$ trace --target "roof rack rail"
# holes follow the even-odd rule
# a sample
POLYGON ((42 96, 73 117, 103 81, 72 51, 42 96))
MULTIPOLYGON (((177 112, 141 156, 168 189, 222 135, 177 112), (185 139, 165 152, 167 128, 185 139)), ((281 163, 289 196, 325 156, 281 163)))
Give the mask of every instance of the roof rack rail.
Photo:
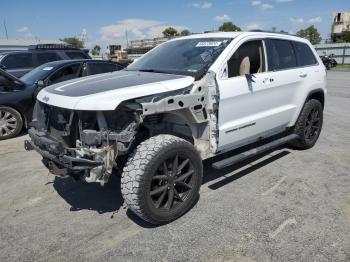
POLYGON ((287 35, 296 36, 287 32, 281 31, 283 32, 276 32, 265 30, 255 29, 253 30, 248 31, 251 32, 262 32, 269 33, 280 34, 287 35))
POLYGON ((70 44, 38 44, 36 45, 30 45, 28 48, 28 49, 33 50, 51 50, 55 49, 56 50, 60 49, 63 50, 75 50, 79 49, 70 44))

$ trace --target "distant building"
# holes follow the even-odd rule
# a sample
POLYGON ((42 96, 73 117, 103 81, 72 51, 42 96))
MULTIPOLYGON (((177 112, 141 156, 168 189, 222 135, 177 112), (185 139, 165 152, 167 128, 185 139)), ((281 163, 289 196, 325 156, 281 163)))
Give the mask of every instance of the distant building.
POLYGON ((27 50, 30 45, 45 44, 66 44, 65 42, 58 40, 17 40, 19 39, 14 40, 0 39, 0 52, 8 51, 21 50, 27 50))
POLYGON ((333 13, 333 21, 331 37, 332 41, 335 42, 341 38, 343 31, 347 31, 348 29, 350 32, 350 12, 345 12, 341 13, 333 13))
POLYGON ((146 53, 158 45, 165 42, 169 40, 169 38, 160 37, 162 38, 144 39, 140 40, 136 40, 130 41, 130 42, 129 46, 125 49, 130 57, 137 57, 141 55, 146 53))

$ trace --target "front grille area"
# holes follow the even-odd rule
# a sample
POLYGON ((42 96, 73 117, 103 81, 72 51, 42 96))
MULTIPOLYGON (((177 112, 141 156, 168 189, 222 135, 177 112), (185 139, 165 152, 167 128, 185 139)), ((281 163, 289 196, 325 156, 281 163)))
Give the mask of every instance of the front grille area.
POLYGON ((78 113, 71 110, 51 106, 37 101, 34 112, 34 117, 33 121, 36 129, 47 133, 47 135, 59 141, 64 143, 67 147, 75 147, 75 143, 79 136, 79 131, 76 119, 78 117, 78 113))

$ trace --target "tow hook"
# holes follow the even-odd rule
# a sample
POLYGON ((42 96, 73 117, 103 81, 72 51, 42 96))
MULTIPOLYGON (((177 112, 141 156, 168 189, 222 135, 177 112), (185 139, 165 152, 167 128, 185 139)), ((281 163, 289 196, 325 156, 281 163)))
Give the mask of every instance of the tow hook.
POLYGON ((25 140, 24 143, 24 147, 26 151, 32 151, 34 148, 30 141, 29 140, 25 140))
POLYGON ((49 161, 48 163, 48 167, 50 172, 51 173, 56 176, 65 177, 68 175, 68 172, 66 168, 64 168, 60 169, 53 161, 49 161))

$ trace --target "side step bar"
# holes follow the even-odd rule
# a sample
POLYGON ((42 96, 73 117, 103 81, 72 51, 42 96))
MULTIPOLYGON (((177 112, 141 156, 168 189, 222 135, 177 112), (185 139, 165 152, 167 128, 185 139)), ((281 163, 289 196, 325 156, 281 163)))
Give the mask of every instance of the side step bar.
POLYGON ((278 147, 286 143, 296 139, 298 138, 298 135, 294 134, 290 134, 290 135, 283 137, 268 143, 260 146, 253 149, 251 149, 239 154, 219 161, 212 164, 212 167, 216 169, 222 169, 233 165, 243 161, 254 156, 265 152, 278 147))

